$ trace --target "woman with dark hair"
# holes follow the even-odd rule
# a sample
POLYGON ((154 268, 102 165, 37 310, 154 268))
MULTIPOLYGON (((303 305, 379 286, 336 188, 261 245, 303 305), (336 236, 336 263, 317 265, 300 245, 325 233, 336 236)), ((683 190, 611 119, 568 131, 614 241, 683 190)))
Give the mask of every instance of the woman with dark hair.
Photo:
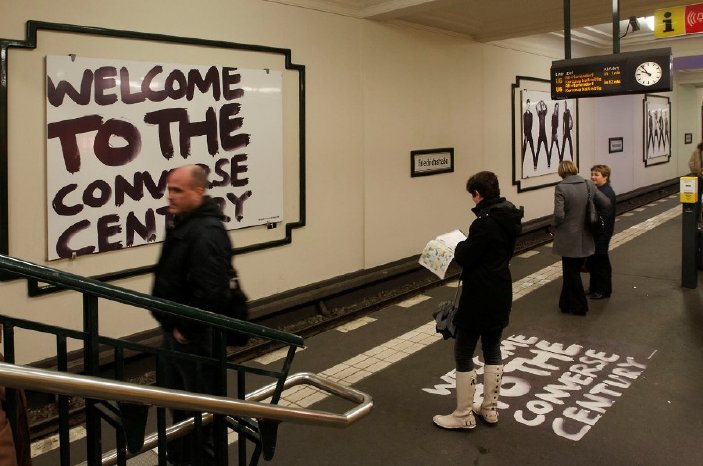
POLYGON ((562 256, 562 275, 563 281, 559 301, 560 312, 578 315, 587 315, 588 305, 580 274, 581 267, 585 258, 592 255, 596 249, 591 231, 586 227, 587 205, 591 195, 597 210, 603 210, 609 207, 610 203, 607 197, 598 190, 591 180, 586 180, 578 175, 578 169, 572 161, 561 161, 558 167, 558 173, 562 180, 555 188, 555 194, 553 224, 554 239, 553 244, 553 253, 562 256))
POLYGON ((502 331, 507 326, 512 303, 512 281, 509 264, 521 226, 522 211, 500 196, 499 181, 493 172, 482 171, 469 178, 466 188, 476 206, 471 210, 478 216, 470 225, 467 240, 457 243, 454 259, 462 268, 461 279, 463 283, 457 312, 453 322, 457 326, 454 353, 456 367, 456 408, 451 414, 434 416, 433 421, 437 426, 448 429, 472 429, 476 425, 474 412, 490 423, 496 423, 498 419, 497 406, 502 375, 502 360, 500 346, 502 331), (474 404, 476 373, 472 359, 479 338, 481 338, 484 361, 484 399, 474 404))

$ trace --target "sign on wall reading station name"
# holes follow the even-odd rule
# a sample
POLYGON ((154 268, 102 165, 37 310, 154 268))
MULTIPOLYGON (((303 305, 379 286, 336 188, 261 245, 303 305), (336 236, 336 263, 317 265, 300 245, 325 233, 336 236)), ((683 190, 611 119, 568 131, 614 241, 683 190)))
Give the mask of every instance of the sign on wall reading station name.
POLYGON ((411 151, 411 177, 425 176, 443 173, 454 172, 454 148, 441 148, 439 149, 427 149, 411 151))
POLYGON ((187 164, 200 164, 209 171, 209 194, 222 208, 227 229, 234 229, 280 221, 282 214, 282 72, 272 70, 254 70, 214 65, 186 65, 63 56, 47 56, 47 254, 49 260, 104 252, 163 240, 168 202, 166 183, 169 170, 187 164))
POLYGON ((670 48, 659 49, 556 61, 552 62, 550 75, 551 81, 551 94, 553 100, 586 97, 599 97, 603 96, 672 91, 672 54, 670 48))

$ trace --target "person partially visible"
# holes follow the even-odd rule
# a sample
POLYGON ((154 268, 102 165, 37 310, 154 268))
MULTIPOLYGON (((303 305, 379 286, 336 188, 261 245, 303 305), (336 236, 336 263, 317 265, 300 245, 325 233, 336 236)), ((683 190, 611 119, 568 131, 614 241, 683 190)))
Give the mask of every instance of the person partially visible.
POLYGON ((696 219, 700 220, 701 214, 701 206, 703 190, 703 142, 701 142, 693 152, 689 160, 689 167, 690 171, 693 175, 698 177, 698 199, 696 203, 696 219))
POLYGON ((508 325, 512 302, 512 281, 509 264, 521 226, 522 212, 500 195, 499 183, 495 173, 482 171, 469 178, 466 187, 476 205, 472 210, 477 217, 470 225, 467 240, 457 243, 454 259, 462 267, 461 280, 463 284, 454 323, 456 327, 456 339, 454 347, 454 355, 456 366, 456 409, 448 415, 437 415, 432 418, 435 425, 446 429, 473 429, 476 425, 474 413, 479 414, 486 422, 494 424, 498 421, 497 405, 499 396, 503 369, 500 347, 503 329, 508 325), (472 358, 480 337, 484 361, 484 399, 474 404, 476 372, 472 358))
MULTIPOLYGON (((6 387, 0 385, 0 466, 32 466, 31 453, 31 447, 27 409, 26 396, 24 390, 15 389, 15 398, 14 409, 10 412, 7 411, 6 395, 6 387)), ((0 325, 0 344, 2 341, 2 325, 0 325)), ((0 362, 4 362, 4 356, 0 352, 0 362)))
POLYGON ((586 217, 589 188, 593 195, 594 203, 599 210, 603 210, 609 207, 610 202, 607 197, 596 188, 592 181, 586 180, 578 175, 578 169, 572 161, 561 161, 558 167, 558 174, 563 180, 555 186, 554 214, 552 226, 554 235, 553 248, 553 253, 562 256, 562 287, 559 300, 559 308, 562 313, 569 313, 577 315, 586 315, 588 311, 588 304, 580 273, 584 259, 595 252, 595 246, 592 233, 586 226, 586 217))
POLYGON ((610 202, 610 207, 599 211, 604 224, 604 230, 594 237, 595 245, 595 253, 586 259, 586 264, 590 277, 589 289, 587 294, 590 299, 601 299, 610 297, 612 290, 612 268, 608 253, 610 241, 614 232, 616 197, 615 193, 611 186, 610 181, 611 169, 606 165, 599 164, 591 167, 591 179, 601 193, 607 196, 610 202))
MULTIPOLYGON (((223 223, 224 216, 216 202, 206 194, 208 183, 206 170, 197 165, 188 165, 171 170, 167 181, 169 212, 174 218, 167 226, 165 238, 156 268, 152 294, 157 297, 220 314, 228 300, 230 278, 233 270, 231 263, 232 245, 223 223)), ((194 355, 209 357, 214 355, 212 328, 188 320, 157 312, 153 312, 163 331, 162 348, 194 355)), ((216 394, 217 371, 214 367, 179 358, 165 362, 164 369, 166 387, 199 393, 216 394)), ((187 437, 168 443, 168 463, 179 466, 192 464, 194 455, 202 456, 204 464, 210 464, 208 457, 211 453, 201 445, 196 445, 195 436, 192 432, 187 437)), ((174 424, 193 416, 188 411, 172 410, 174 424)), ((206 428, 206 442, 211 441, 211 432, 206 428)))

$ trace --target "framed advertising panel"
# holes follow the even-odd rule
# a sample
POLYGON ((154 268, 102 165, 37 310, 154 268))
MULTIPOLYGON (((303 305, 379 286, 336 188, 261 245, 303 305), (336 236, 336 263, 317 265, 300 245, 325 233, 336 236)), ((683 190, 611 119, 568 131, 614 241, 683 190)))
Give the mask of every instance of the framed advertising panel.
POLYGON ((0 234, 0 252, 57 268, 107 281, 151 272, 166 223, 166 176, 172 168, 190 163, 200 164, 210 171, 209 193, 221 205, 238 254, 291 244, 292 230, 306 226, 305 189, 305 66, 293 63, 291 50, 258 45, 28 20, 25 40, 0 38, 0 234), (30 180, 40 189, 26 190, 21 204, 10 204, 11 197, 30 180), (46 215, 23 215, 25 209, 46 215))
POLYGON ((520 76, 516 76, 516 82, 512 86, 513 172, 513 185, 517 186, 519 192, 527 191, 555 185, 561 180, 557 173, 559 162, 569 159, 578 165, 578 99, 551 100, 550 80, 520 76))
POLYGON ((656 165, 669 162, 671 155, 671 105, 668 97, 648 94, 643 100, 643 159, 646 166, 656 165))

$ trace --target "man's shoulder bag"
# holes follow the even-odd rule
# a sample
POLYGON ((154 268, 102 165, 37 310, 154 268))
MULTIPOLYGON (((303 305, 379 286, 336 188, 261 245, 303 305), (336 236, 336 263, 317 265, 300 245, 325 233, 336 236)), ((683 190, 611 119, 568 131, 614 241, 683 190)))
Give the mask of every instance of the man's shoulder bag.
MULTIPOLYGON (((244 321, 249 321, 248 298, 242 289, 237 275, 235 271, 230 281, 228 301, 225 310, 223 314, 229 317, 244 321)), ((226 342, 227 346, 244 346, 249 342, 250 334, 229 331, 227 334, 226 342)))

